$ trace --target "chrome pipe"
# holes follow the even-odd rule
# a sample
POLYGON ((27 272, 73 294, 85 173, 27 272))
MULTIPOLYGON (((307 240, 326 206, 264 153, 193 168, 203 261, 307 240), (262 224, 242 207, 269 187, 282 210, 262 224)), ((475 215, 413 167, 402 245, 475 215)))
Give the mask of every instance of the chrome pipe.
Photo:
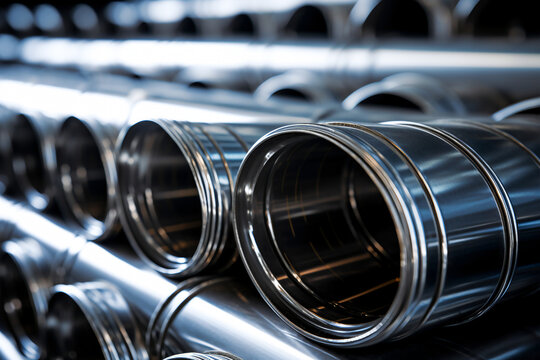
POLYGON ((540 97, 528 99, 511 105, 510 105, 500 110, 493 114, 493 119, 496 121, 502 121, 508 118, 518 116, 522 117, 531 115, 536 116, 540 115, 540 97))
POLYGON ((537 150, 538 127, 516 126, 521 136, 485 124, 453 120, 447 122, 372 124, 363 126, 354 122, 330 123, 326 125, 305 124, 285 127, 268 134, 251 149, 239 170, 234 198, 234 229, 241 256, 252 279, 265 299, 289 325, 310 339, 334 346, 349 347, 367 346, 388 339, 402 338, 433 324, 468 321, 480 316, 503 298, 527 291, 538 281, 540 260, 536 255, 534 239, 540 230, 534 223, 539 217, 535 196, 522 195, 538 193, 536 181, 539 177, 537 150))
MULTIPOLYGON (((210 108, 206 116, 191 116, 187 112, 181 118, 191 121, 167 121, 155 114, 155 120, 146 120, 135 122, 120 135, 118 142, 118 189, 122 221, 132 244, 139 254, 156 270, 169 276, 184 276, 196 274, 211 268, 220 269, 227 268, 235 262, 237 252, 233 242, 230 223, 232 195, 237 169, 249 147, 267 132, 284 124, 311 121, 310 118, 291 117, 260 113, 235 112, 224 109, 215 114, 210 108), (213 119, 213 123, 201 123, 200 119, 213 119), (235 124, 224 119, 236 120, 235 124)), ((204 109, 198 109, 199 114, 204 115, 204 109)))
POLYGON ((242 360, 237 357, 231 354, 220 352, 207 352, 205 353, 187 353, 171 356, 163 360, 242 360))
POLYGON ((408 0, 404 1, 388 0, 372 0, 370 1, 358 1, 350 13, 349 21, 353 32, 366 38, 374 37, 381 38, 390 37, 445 38, 449 38, 455 33, 455 26, 452 17, 452 7, 445 1, 408 0))
POLYGON ((144 347, 143 338, 129 307, 122 296, 114 287, 102 282, 92 282, 90 283, 79 283, 71 285, 58 285, 53 288, 50 300, 44 337, 47 351, 46 358, 57 359, 79 359, 83 358, 94 359, 102 358, 106 360, 148 360, 148 355, 144 347))
POLYGON ((369 84, 355 91, 343 101, 343 107, 348 110, 361 106, 374 106, 386 108, 388 107, 421 112, 428 114, 448 114, 459 115, 483 113, 488 114, 508 104, 508 100, 503 95, 492 89, 480 87, 476 85, 467 85, 461 84, 459 88, 451 88, 431 77, 417 74, 408 73, 392 75, 378 82, 369 84))
POLYGON ((118 69, 144 76, 172 77, 180 71, 193 66, 221 73, 228 73, 237 78, 239 82, 248 83, 253 89, 266 79, 290 70, 309 70, 323 78, 328 88, 343 97, 363 85, 397 73, 411 72, 431 76, 451 85, 465 81, 493 88, 517 100, 537 96, 537 83, 540 76, 540 55, 537 50, 539 44, 533 41, 513 44, 511 48, 488 42, 454 42, 450 43, 402 42, 355 45, 332 45, 314 42, 276 43, 229 41, 79 40, 63 38, 45 38, 33 37, 22 41, 20 47, 20 60, 24 63, 106 70, 118 69), (227 54, 227 58, 220 58, 218 62, 214 54, 227 54))
POLYGON ((4 359, 17 360, 25 360, 21 354, 11 338, 0 328, 0 358, 4 359))

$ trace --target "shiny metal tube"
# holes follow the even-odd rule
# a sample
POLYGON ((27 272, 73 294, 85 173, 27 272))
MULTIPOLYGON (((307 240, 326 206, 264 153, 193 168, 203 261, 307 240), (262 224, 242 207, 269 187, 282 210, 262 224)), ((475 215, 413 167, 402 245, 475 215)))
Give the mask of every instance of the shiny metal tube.
POLYGON ((40 38, 35 37, 22 40, 20 48, 20 60, 25 63, 107 70, 119 69, 141 75, 171 77, 181 70, 193 66, 223 73, 228 72, 240 82, 248 82, 253 89, 269 77, 291 70, 309 70, 322 77, 329 89, 344 97, 361 86, 396 73, 411 72, 432 76, 450 85, 458 84, 464 80, 490 87, 507 94, 513 99, 520 100, 537 95, 537 83, 540 73, 538 43, 533 41, 513 44, 511 48, 488 42, 457 42, 447 43, 405 42, 387 42, 379 44, 347 45, 330 46, 326 43, 309 42, 303 43, 277 43, 226 41, 90 40, 40 38), (227 58, 221 58, 217 62, 215 54, 227 54, 227 58))
POLYGON ((25 360, 21 354, 18 350, 13 341, 8 335, 3 332, 0 327, 0 358, 4 359, 17 360, 25 360))
MULTIPOLYGON (((161 351, 164 356, 187 352, 225 351, 245 359, 273 360, 278 358, 295 359, 394 359, 398 355, 420 358, 424 356, 464 359, 472 356, 487 358, 499 356, 503 354, 509 358, 527 358, 538 351, 538 317, 531 311, 537 303, 531 301, 532 306, 512 306, 504 308, 473 323, 432 333, 412 340, 354 352, 319 347, 290 329, 261 300, 250 286, 237 280, 212 278, 198 278, 178 284, 159 275, 122 247, 106 249, 93 242, 71 250, 69 259, 63 262, 64 281, 70 283, 100 280, 116 288, 128 303, 135 318, 143 324, 149 324, 146 344, 151 345, 162 336, 159 330, 161 326, 169 324, 169 330, 163 336, 163 347, 153 347, 149 349, 155 355, 161 351)), ((49 236, 54 233, 55 224, 29 209, 0 198, 1 220, 2 228, 9 224, 20 233, 34 233, 38 240, 47 250, 55 243, 59 254, 64 253, 61 237, 49 236), (19 222, 21 218, 37 221, 42 230, 47 223, 47 228, 53 232, 33 231, 30 221, 19 222)), ((57 228, 57 233, 62 234, 63 230, 57 228)), ((68 318, 73 316, 64 311, 68 318)), ((66 322, 66 327, 73 328, 66 322)))
POLYGON ((205 353, 187 353, 171 356, 164 360, 242 360, 233 355, 220 352, 209 352, 205 353))
MULTIPOLYGON (((161 120, 145 120, 134 123, 120 135, 118 145, 118 188, 123 223, 129 238, 138 253, 158 271, 169 276, 185 276, 199 273, 210 268, 228 268, 236 259, 236 250, 232 237, 230 222, 232 194, 237 170, 248 148, 267 132, 287 123, 311 121, 310 119, 257 113, 227 112, 215 113, 214 123, 200 122, 201 117, 189 117, 187 112, 181 117, 192 122, 180 122, 161 120), (236 123, 220 121, 220 118, 236 119, 236 123)), ((212 119, 207 115, 201 119, 212 119)))
POLYGON ((311 339, 334 346, 353 347, 371 345, 387 339, 401 338, 433 324, 468 321, 484 313, 504 296, 529 291, 538 280, 539 257, 531 256, 539 229, 534 223, 538 217, 535 196, 523 195, 537 193, 538 161, 534 148, 524 143, 539 135, 535 126, 521 127, 522 138, 488 125, 452 120, 452 122, 386 124, 362 126, 357 123, 336 123, 332 125, 302 125, 286 127, 269 134, 250 150, 238 174, 235 196, 234 227, 242 257, 252 279, 265 299, 288 324, 311 339))
POLYGON ((349 110, 361 106, 374 106, 386 108, 390 107, 405 110, 422 112, 428 114, 450 114, 459 115, 483 113, 488 114, 508 104, 507 98, 493 89, 483 89, 475 85, 465 86, 461 83, 460 88, 451 88, 431 77, 409 73, 407 74, 396 74, 374 83, 369 84, 355 91, 343 101, 344 108, 349 110))
POLYGON ((536 116, 540 115, 540 98, 532 98, 513 104, 502 109, 493 114, 494 121, 501 121, 511 117, 520 116, 527 116, 531 115, 536 116))
POLYGON ((89 283, 78 283, 71 285, 57 285, 52 290, 52 295, 49 301, 49 308, 45 333, 45 341, 47 352, 46 356, 53 359, 60 358, 81 358, 113 360, 117 359, 134 360, 144 360, 149 358, 144 347, 144 341, 131 311, 121 294, 112 286, 102 282, 91 282, 89 283))
POLYGON ((370 1, 358 1, 351 12, 349 21, 354 33, 359 34, 364 37, 415 37, 450 38, 455 31, 452 15, 452 8, 448 1, 441 1, 407 0, 403 1, 389 0, 374 0, 370 1))

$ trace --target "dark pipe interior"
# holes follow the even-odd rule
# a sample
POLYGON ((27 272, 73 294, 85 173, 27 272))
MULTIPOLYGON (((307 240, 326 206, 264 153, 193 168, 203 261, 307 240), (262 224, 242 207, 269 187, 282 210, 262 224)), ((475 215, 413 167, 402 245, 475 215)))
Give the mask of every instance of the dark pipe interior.
POLYGON ((422 108, 417 104, 401 96, 393 94, 387 93, 380 93, 368 97, 360 102, 357 106, 368 106, 381 107, 403 109, 418 111, 422 111, 422 108))
POLYGON ((537 16, 540 12, 540 4, 538 1, 524 0, 517 0, 510 2, 502 0, 492 0, 486 1, 484 0, 479 2, 467 20, 465 25, 466 31, 476 36, 510 36, 514 35, 520 37, 536 37, 540 35, 540 23, 537 16))
POLYGON ((281 89, 275 92, 270 96, 273 98, 275 97, 280 98, 285 98, 303 101, 310 101, 310 100, 306 94, 298 90, 290 88, 284 88, 286 89, 281 89))
POLYGON ((41 194, 45 192, 45 169, 42 152, 40 146, 41 142, 40 137, 30 119, 23 115, 20 115, 16 117, 11 134, 12 158, 12 164, 17 183, 24 189, 29 188, 41 194))
POLYGON ((329 26, 323 13, 318 7, 307 5, 309 6, 304 6, 295 11, 291 17, 284 30, 287 35, 292 35, 304 37, 320 37, 327 38, 330 34, 329 26))
POLYGON ((202 211, 199 193, 188 161, 178 146, 164 129, 155 123, 145 122, 132 127, 125 138, 121 158, 125 154, 134 159, 131 166, 121 161, 120 167, 122 186, 129 192, 128 201, 133 202, 143 227, 142 231, 146 234, 145 238, 146 244, 141 245, 157 248, 166 254, 181 258, 190 258, 198 247, 202 229, 202 211))
POLYGON ((75 118, 69 118, 64 123, 59 134, 56 147, 57 165, 60 175, 65 196, 75 215, 82 219, 88 216, 99 221, 104 221, 107 214, 107 203, 108 197, 106 175, 99 148, 94 137, 84 123, 75 118))
POLYGON ((64 293, 56 293, 51 299, 49 303, 49 308, 46 321, 45 344, 47 351, 47 359, 91 360, 106 359, 95 334, 90 325, 85 315, 76 302, 64 293))
POLYGON ((194 19, 190 17, 185 17, 185 18, 181 20, 177 27, 177 30, 179 34, 186 35, 196 35, 200 32, 196 24, 194 19))
POLYGON ((38 354, 38 348, 37 344, 39 332, 39 328, 37 319, 35 306, 31 294, 28 283, 21 269, 16 261, 9 255, 5 253, 0 256, 0 294, 3 317, 7 320, 9 326, 20 347, 27 353, 31 353, 38 354))
POLYGON ((378 37, 426 37, 430 36, 430 27, 428 15, 422 5, 415 0, 384 0, 374 8, 372 12, 367 19, 363 31, 378 37))
POLYGON ((231 34, 249 36, 254 36, 256 32, 255 26, 253 20, 249 15, 245 14, 239 14, 232 19, 228 29, 231 34))
POLYGON ((259 186, 266 188, 266 200, 267 226, 275 241, 272 252, 281 260, 281 273, 274 274, 290 294, 307 308, 325 318, 344 323, 355 323, 373 320, 381 316, 388 310, 396 293, 400 275, 400 249, 393 219, 381 193, 360 165, 341 149, 327 141, 314 136, 306 135, 283 147, 273 158, 272 169, 259 186))

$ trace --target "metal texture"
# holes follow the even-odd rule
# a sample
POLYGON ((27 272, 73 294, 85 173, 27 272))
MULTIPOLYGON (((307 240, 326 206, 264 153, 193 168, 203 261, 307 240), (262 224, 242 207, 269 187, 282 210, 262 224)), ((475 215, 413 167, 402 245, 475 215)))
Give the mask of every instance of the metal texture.
MULTIPOLYGON (((159 358, 184 352, 225 351, 244 359, 274 360, 278 358, 295 359, 364 359, 425 358, 442 357, 452 359, 489 358, 505 355, 510 359, 520 359, 534 356, 538 350, 538 315, 530 311, 536 304, 537 299, 533 298, 527 306, 519 305, 506 306, 477 322, 436 332, 412 340, 354 352, 324 348, 312 343, 293 331, 264 304, 251 287, 241 281, 224 278, 195 278, 178 284, 157 274, 138 259, 127 249, 120 246, 106 249, 96 243, 88 242, 83 246, 76 246, 60 266, 65 274, 63 281, 73 283, 99 280, 116 289, 128 303, 134 317, 142 324, 148 324, 146 336, 148 350, 154 355, 162 354, 159 358)), ((2 229, 9 227, 17 229, 14 233, 33 233, 45 249, 51 249, 51 244, 55 244, 59 255, 65 253, 62 237, 57 238, 49 234, 63 234, 64 230, 46 218, 25 207, 4 199, 0 199, 2 229), (48 229, 53 232, 31 230, 33 223, 19 221, 21 217, 39 224, 41 229, 48 229)), ((78 316, 77 312, 62 311, 63 319, 80 319, 75 323, 65 320, 66 335, 79 334, 90 326, 86 317, 78 316)), ((90 347, 94 342, 95 335, 85 337, 85 351, 103 351, 101 347, 90 347)), ((2 238, 10 234, 2 230, 2 238)), ((47 255, 46 260, 50 261, 55 257, 47 255)), ((81 352, 81 347, 72 350, 81 352)))
POLYGON ((396 73, 411 72, 432 76, 450 85, 466 82, 481 84, 507 94, 515 101, 537 96, 537 83, 540 76, 540 57, 537 53, 538 42, 534 40, 507 45, 488 41, 479 42, 461 41, 439 43, 415 41, 389 41, 356 45, 330 44, 319 42, 269 42, 222 41, 106 40, 80 40, 65 38, 30 37, 22 41, 19 47, 20 61, 32 64, 106 70, 122 70, 140 75, 172 78, 180 71, 190 67, 197 67, 220 73, 228 73, 230 78, 255 88, 267 78, 292 70, 302 70, 311 71, 322 78, 328 88, 340 96, 346 96, 361 86, 396 73), (217 60, 214 54, 228 54, 217 60))
POLYGON ((533 291, 540 275, 535 242, 539 229, 534 225, 540 215, 536 206, 540 171, 537 152, 538 127, 528 124, 512 124, 512 131, 478 122, 453 121, 361 125, 353 122, 288 126, 267 135, 250 150, 239 171, 235 193, 234 228, 241 254, 249 274, 265 299, 288 324, 311 339, 334 346, 353 347, 371 345, 387 339, 406 337, 424 327, 440 323, 468 321, 484 313, 503 297, 533 291))
POLYGON ((148 359, 142 336, 129 307, 122 296, 114 287, 102 282, 91 282, 89 283, 78 283, 71 285, 58 285, 53 288, 50 300, 45 331, 44 342, 47 352, 45 356, 52 359, 78 359, 82 358, 112 360, 143 360, 148 359))
POLYGON ((241 360, 233 355, 225 353, 219 352, 207 352, 205 353, 188 353, 176 355, 167 358, 164 360, 241 360))
POLYGON ((530 115, 535 116, 540 116, 540 98, 532 98, 513 104, 502 109, 493 114, 494 121, 501 121, 513 117, 517 116, 521 117, 530 115))
POLYGON ((349 110, 360 106, 376 106, 384 108, 394 108, 422 112, 428 114, 451 114, 455 115, 476 114, 480 113, 489 114, 507 105, 508 101, 503 95, 491 89, 469 84, 465 86, 461 83, 460 88, 451 88, 431 77, 412 73, 408 74, 398 74, 390 76, 378 82, 369 84, 355 91, 343 101, 344 108, 349 110))

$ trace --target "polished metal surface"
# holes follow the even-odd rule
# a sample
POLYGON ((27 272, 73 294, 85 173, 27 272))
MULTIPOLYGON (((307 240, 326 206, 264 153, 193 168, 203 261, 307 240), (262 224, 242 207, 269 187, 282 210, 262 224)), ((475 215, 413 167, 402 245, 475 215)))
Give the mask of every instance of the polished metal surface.
POLYGON ((233 355, 225 353, 219 352, 208 352, 206 353, 188 353, 171 356, 164 360, 241 360, 233 355))
POLYGON ((494 121, 501 121, 511 117, 527 115, 540 116, 540 98, 531 98, 511 105, 504 108, 500 110, 493 114, 494 121))
POLYGON ((340 96, 345 96, 363 85, 397 73, 410 72, 428 75, 452 85, 462 82, 478 83, 508 94, 512 100, 521 100, 537 95, 537 83, 540 76, 540 56, 537 52, 538 42, 534 40, 513 43, 509 45, 496 42, 459 40, 451 42, 399 41, 388 41, 358 45, 331 44, 313 41, 295 42, 258 42, 205 40, 207 41, 134 39, 130 40, 87 40, 60 38, 31 37, 23 40, 19 45, 20 61, 31 64, 71 67, 82 69, 122 70, 142 76, 174 77, 179 71, 193 67, 221 73, 227 73, 238 82, 247 83, 254 89, 267 78, 292 70, 311 71, 321 77, 330 89, 340 96), (227 54, 227 56, 215 58, 215 54, 227 54))
MULTIPOLYGON (((475 318, 490 308, 506 294, 510 296, 524 288, 534 289, 538 280, 536 247, 538 213, 534 194, 538 192, 540 170, 535 148, 490 125, 453 120, 432 123, 395 123, 362 125, 354 122, 288 126, 268 134, 250 150, 238 174, 235 196, 235 232, 242 257, 251 277, 266 300, 288 324, 311 339, 334 346, 352 347, 371 345, 390 338, 399 338, 436 323, 458 322, 475 318)), ((528 139, 538 138, 538 128, 529 126, 520 130, 531 134, 528 139)))
POLYGON ((144 345, 142 336, 127 304, 121 294, 113 287, 105 283, 95 282, 88 283, 78 283, 71 285, 58 285, 53 288, 49 304, 45 334, 46 358, 57 359, 95 359, 114 360, 118 359, 133 360, 144 360, 148 358, 144 345))

